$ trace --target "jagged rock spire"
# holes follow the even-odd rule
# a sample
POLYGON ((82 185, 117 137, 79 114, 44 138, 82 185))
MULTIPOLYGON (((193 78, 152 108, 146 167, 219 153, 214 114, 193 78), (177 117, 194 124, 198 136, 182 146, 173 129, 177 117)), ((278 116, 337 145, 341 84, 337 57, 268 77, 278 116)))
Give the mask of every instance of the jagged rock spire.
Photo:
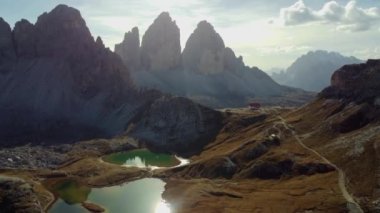
POLYGON ((148 29, 144 35, 142 39, 141 54, 141 60, 143 68, 150 71, 155 71, 176 69, 180 66, 181 58, 180 31, 178 27, 167 12, 163 12, 157 17, 152 25, 148 29))

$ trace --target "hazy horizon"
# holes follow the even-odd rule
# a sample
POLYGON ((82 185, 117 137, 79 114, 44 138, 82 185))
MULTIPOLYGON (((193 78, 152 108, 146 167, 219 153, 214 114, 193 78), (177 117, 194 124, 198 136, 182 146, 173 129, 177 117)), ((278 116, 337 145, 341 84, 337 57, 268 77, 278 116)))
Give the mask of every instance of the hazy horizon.
POLYGON ((39 15, 52 9, 59 4, 65 4, 79 9, 94 37, 101 36, 106 46, 113 49, 115 44, 121 42, 125 32, 129 31, 135 26, 139 26, 141 37, 147 28, 161 12, 167 11, 176 22, 181 31, 181 45, 183 49, 187 40, 199 21, 208 20, 222 37, 226 45, 234 50, 237 55, 242 55, 246 64, 250 66, 256 66, 266 71, 276 68, 286 68, 298 57, 312 50, 320 50, 335 51, 347 56, 354 56, 360 59, 380 58, 380 47, 377 47, 380 30, 380 2, 374 0, 354 1, 323 1, 317 2, 309 0, 302 1, 290 0, 275 2, 241 0, 232 2, 223 0, 202 1, 198 0, 176 2, 172 0, 151 1, 143 0, 139 1, 135 0, 130 1, 114 0, 107 1, 97 0, 80 0, 48 1, 38 0, 31 2, 24 0, 17 1, 5 0, 0 9, 1 16, 13 27, 16 22, 24 18, 34 23, 39 15), (18 10, 18 13, 10 12, 18 10))

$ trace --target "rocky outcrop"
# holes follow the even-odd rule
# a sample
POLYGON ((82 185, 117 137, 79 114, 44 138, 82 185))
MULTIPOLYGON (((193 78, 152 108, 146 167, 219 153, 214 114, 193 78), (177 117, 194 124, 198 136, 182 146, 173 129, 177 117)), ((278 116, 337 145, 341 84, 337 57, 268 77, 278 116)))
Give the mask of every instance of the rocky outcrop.
POLYGON ((148 29, 144 35, 142 39, 141 50, 141 62, 143 68, 149 71, 155 71, 172 70, 178 68, 180 65, 181 60, 180 31, 175 22, 171 18, 168 12, 163 12, 158 16, 154 22, 148 29))
POLYGON ((196 104, 185 98, 175 97, 177 98, 167 97, 163 96, 150 104, 149 109, 145 111, 136 119, 140 120, 132 125, 129 129, 128 134, 139 138, 154 149, 157 148, 163 151, 168 150, 173 150, 187 155, 195 153, 201 150, 202 147, 211 141, 221 127, 222 119, 221 114, 200 105, 196 104), (193 143, 188 142, 193 141, 193 143))
POLYGON ((30 184, 21 179, 12 177, 0 176, 0 207, 4 213, 17 212, 39 213, 44 211, 38 199, 37 195, 30 184))
POLYGON ((125 65, 131 70, 136 70, 140 68, 140 42, 139 31, 137 27, 135 27, 130 31, 126 33, 125 34, 124 39, 120 44, 116 44, 115 47, 115 53, 117 53, 122 59, 125 65))
POLYGON ((334 98, 343 99, 347 102, 354 101, 358 103, 362 103, 364 102, 376 105, 376 101, 379 97, 380 85, 379 83, 380 79, 380 60, 368 60, 366 63, 353 65, 347 65, 336 71, 333 75, 331 79, 331 85, 322 91, 319 95, 320 97, 329 98, 334 98))

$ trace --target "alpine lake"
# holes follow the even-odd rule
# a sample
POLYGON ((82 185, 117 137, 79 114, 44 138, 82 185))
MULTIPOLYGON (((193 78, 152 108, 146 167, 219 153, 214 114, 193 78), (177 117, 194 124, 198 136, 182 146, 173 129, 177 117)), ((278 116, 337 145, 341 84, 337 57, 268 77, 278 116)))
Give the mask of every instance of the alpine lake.
MULTIPOLYGON (((174 213, 174 211, 169 203, 166 202, 161 196, 165 189, 165 182, 157 178, 144 178, 118 185, 100 188, 92 188, 70 179, 64 179, 56 182, 52 185, 49 188, 57 199, 49 209, 49 213, 81 213, 90 212, 81 204, 86 203, 91 203, 104 209, 104 212, 111 213, 174 213)), ((127 167, 135 167, 152 170, 162 168, 169 168, 183 165, 188 163, 188 160, 180 158, 176 156, 168 154, 154 153, 145 149, 132 150, 132 151, 114 153, 102 157, 101 160, 105 162, 127 167)))

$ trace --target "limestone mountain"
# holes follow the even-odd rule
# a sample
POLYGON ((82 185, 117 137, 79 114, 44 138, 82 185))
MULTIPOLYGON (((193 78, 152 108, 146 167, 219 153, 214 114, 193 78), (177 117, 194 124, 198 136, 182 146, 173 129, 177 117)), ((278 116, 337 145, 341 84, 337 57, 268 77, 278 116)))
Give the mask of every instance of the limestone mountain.
POLYGON ((142 67, 150 71, 154 71, 169 70, 177 68, 180 64, 181 59, 180 56, 181 51, 180 40, 180 33, 179 29, 176 24, 171 18, 167 12, 163 12, 158 16, 154 22, 148 29, 145 33, 142 39, 141 48, 141 59, 142 67))
POLYGON ((182 55, 184 68, 188 70, 200 73, 208 74, 224 72, 224 54, 225 46, 224 42, 218 33, 216 32, 211 24, 205 21, 201 21, 198 25, 194 32, 190 36, 183 51, 182 55))
POLYGON ((139 31, 137 27, 134 27, 132 30, 127 33, 125 33, 124 39, 122 43, 115 45, 115 53, 117 53, 131 70, 135 70, 140 68, 140 42, 139 31))
MULTIPOLYGON (((68 142, 86 138, 103 137, 109 137, 122 133, 127 129, 129 134, 154 145, 170 146, 176 148, 173 144, 200 141, 212 132, 217 131, 220 114, 185 99, 164 96, 156 91, 140 91, 134 86, 128 70, 118 56, 105 47, 99 36, 95 41, 85 23, 78 10, 64 5, 59 5, 50 12, 42 14, 34 25, 26 20, 18 21, 12 31, 9 25, 1 18, 0 23, 0 137, 2 141, 1 145, 30 142, 42 142, 47 143, 68 142), (147 121, 144 115, 149 115, 153 110, 156 114, 147 121), (169 112, 163 106, 173 106, 169 112), (180 116, 182 123, 175 122, 180 116), (171 140, 161 140, 166 138, 171 138, 171 140)), ((132 37, 139 33, 135 30, 126 36, 127 46, 131 43, 137 46, 132 37)))
MULTIPOLYGON (((130 74, 138 87, 145 88, 153 88, 168 93, 189 98, 195 101, 208 106, 217 108, 228 107, 246 106, 247 103, 253 100, 259 100, 265 103, 272 104, 299 105, 312 97, 312 94, 288 87, 282 86, 273 81, 269 76, 259 69, 255 67, 249 67, 245 65, 241 56, 237 57, 231 48, 226 47, 223 40, 211 24, 206 21, 201 21, 189 38, 181 55, 180 44, 179 29, 172 20, 168 13, 162 13, 148 29, 143 38, 142 45, 140 49, 142 66, 130 74)), ((125 58, 125 55, 119 51, 119 47, 123 46, 128 49, 127 41, 116 46, 115 50, 121 57, 127 67, 132 67, 134 63, 125 58)))
POLYGON ((318 92, 329 85, 330 78, 334 71, 347 64, 354 64, 361 63, 361 60, 354 57, 347 57, 340 54, 336 52, 330 52, 320 50, 316 51, 312 51, 300 57, 288 68, 284 71, 277 73, 272 73, 272 78, 279 83, 285 85, 303 89, 309 91, 313 91, 318 92))

